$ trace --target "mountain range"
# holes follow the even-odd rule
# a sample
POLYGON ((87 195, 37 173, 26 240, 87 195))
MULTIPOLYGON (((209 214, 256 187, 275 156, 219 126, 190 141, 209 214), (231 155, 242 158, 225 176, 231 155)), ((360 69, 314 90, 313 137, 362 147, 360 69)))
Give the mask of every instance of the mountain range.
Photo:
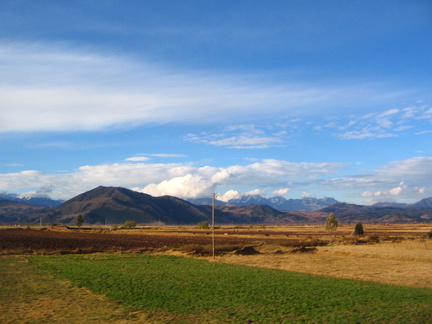
MULTIPOLYGON (((56 207, 33 205, 19 201, 0 199, 0 223, 52 223, 75 224, 78 215, 84 216, 84 223, 93 224, 122 224, 127 220, 134 221, 138 224, 154 225, 159 224, 194 224, 211 220, 211 199, 202 199, 194 204, 189 201, 170 196, 155 197, 120 187, 105 187, 101 186, 72 198, 56 207)), ((281 197, 276 197, 268 199, 258 196, 247 196, 242 199, 230 201, 226 203, 218 201, 215 210, 216 221, 220 224, 310 224, 323 223, 330 213, 334 213, 341 223, 351 223, 361 221, 365 223, 391 223, 428 222, 432 221, 432 197, 424 199, 414 204, 407 204, 402 207, 395 207, 382 204, 367 206, 341 203, 331 198, 318 199, 309 197, 301 199, 285 199, 281 197), (313 211, 280 210, 285 208, 291 204, 305 208, 314 209, 313 211), (315 209, 319 205, 324 206, 318 210, 315 209), (276 209, 272 206, 283 206, 276 209)))
MULTIPOLYGON (((216 199, 215 205, 231 205, 236 206, 259 205, 267 205, 275 209, 283 211, 316 211, 333 204, 338 203, 338 201, 333 198, 325 197, 320 199, 312 197, 305 197, 301 199, 286 199, 280 196, 266 198, 259 195, 245 195, 240 198, 228 200, 227 203, 216 199)), ((212 204, 212 198, 199 198, 197 199, 186 199, 190 202, 197 205, 208 205, 212 204)))
POLYGON ((18 202, 34 205, 44 206, 49 207, 57 207, 61 205, 64 201, 62 200, 54 200, 47 197, 23 197, 16 194, 6 193, 0 193, 0 199, 18 202))

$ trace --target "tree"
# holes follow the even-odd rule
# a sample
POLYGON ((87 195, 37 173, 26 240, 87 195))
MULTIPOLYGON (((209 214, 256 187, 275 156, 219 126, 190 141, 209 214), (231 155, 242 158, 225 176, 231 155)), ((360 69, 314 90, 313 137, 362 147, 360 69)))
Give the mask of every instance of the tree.
POLYGON ((125 222, 122 227, 125 228, 135 228, 136 226, 136 222, 134 221, 125 221, 125 222))
POLYGON ((331 213, 327 219, 325 225, 325 229, 328 231, 334 231, 336 230, 338 226, 338 222, 334 214, 335 213, 331 213))
POLYGON ((201 228, 205 229, 209 228, 209 226, 208 222, 202 222, 198 223, 198 226, 201 228))
POLYGON ((76 225, 79 227, 81 227, 81 226, 83 222, 83 217, 80 213, 78 216, 76 225))
POLYGON ((364 231, 363 226, 361 222, 360 222, 356 224, 354 232, 354 235, 363 235, 364 233, 364 231))

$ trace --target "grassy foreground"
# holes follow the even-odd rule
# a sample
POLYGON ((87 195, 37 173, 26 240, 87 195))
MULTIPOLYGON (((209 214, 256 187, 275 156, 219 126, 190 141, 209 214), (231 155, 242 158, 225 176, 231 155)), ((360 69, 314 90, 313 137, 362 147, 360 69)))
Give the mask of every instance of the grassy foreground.
POLYGON ((94 292, 142 311, 159 312, 192 319, 196 316, 209 322, 222 323, 240 323, 250 321, 261 323, 324 322, 341 323, 365 322, 408 323, 426 323, 432 321, 432 290, 428 289, 394 286, 361 281, 331 278, 285 271, 208 262, 206 261, 173 256, 100 254, 102 255, 91 255, 34 256, 29 259, 41 269, 53 272, 59 277, 69 280, 79 287, 85 287, 94 292))

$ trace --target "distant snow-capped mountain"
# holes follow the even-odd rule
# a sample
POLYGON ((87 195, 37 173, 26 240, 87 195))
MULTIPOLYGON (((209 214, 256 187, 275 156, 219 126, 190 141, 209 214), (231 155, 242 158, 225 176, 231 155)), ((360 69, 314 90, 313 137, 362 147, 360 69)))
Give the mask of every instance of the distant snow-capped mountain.
MULTIPOLYGON (((327 197, 323 198, 305 197, 301 199, 286 199, 280 196, 270 197, 272 198, 266 198, 259 195, 245 195, 240 198, 230 200, 226 202, 217 200, 215 205, 232 205, 236 206, 259 205, 267 205, 275 209, 285 211, 315 211, 334 204, 339 202, 333 198, 327 197)), ((197 199, 186 199, 190 202, 197 205, 208 205, 212 203, 212 198, 199 198, 197 199)))
POLYGON ((58 200, 54 200, 47 197, 20 197, 19 195, 10 193, 0 193, 0 199, 24 203, 34 205, 50 207, 57 207, 61 205, 64 201, 58 200))

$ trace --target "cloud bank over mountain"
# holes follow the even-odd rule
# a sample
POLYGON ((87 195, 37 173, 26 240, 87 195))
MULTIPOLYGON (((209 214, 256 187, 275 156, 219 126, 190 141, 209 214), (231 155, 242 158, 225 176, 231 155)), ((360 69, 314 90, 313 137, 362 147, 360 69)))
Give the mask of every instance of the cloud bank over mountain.
POLYGON ((35 191, 59 199, 66 199, 99 185, 109 185, 113 183, 155 196, 170 195, 182 198, 190 198, 209 197, 215 192, 219 193, 221 200, 233 199, 245 194, 279 195, 283 196, 288 194, 291 188, 301 187, 313 189, 318 183, 330 192, 345 191, 356 192, 371 201, 388 201, 397 198, 404 200, 415 200, 420 196, 432 193, 432 188, 428 181, 432 176, 432 158, 416 158, 395 162, 368 173, 333 179, 334 174, 347 166, 340 163, 297 163, 269 159, 243 166, 235 165, 224 168, 207 166, 197 166, 187 163, 155 163, 129 162, 81 167, 74 172, 53 174, 36 171, 27 171, 0 175, 0 180, 6 190, 14 190, 18 188, 42 188, 35 191), (258 183, 265 189, 246 190, 258 183), (266 190, 273 187, 273 191, 266 190), (229 188, 239 188, 234 190, 229 188))

